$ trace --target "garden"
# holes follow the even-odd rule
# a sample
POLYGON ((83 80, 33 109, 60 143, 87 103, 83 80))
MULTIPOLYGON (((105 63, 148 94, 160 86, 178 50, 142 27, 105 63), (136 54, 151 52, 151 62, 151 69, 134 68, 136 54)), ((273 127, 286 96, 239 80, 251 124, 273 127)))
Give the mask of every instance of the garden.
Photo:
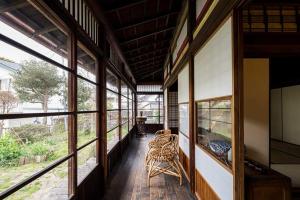
MULTIPOLYGON (((54 125, 32 124, 26 124, 15 128, 11 128, 5 131, 0 138, 0 192, 1 192, 29 177, 40 170, 48 166, 55 161, 67 155, 68 155, 68 136, 66 128, 65 130, 64 118, 52 119, 54 125)), ((49 187, 59 187, 60 182, 66 182, 68 173, 67 162, 53 170, 49 173, 41 177, 32 184, 29 185, 17 192, 17 195, 10 196, 10 198, 15 200, 20 199, 32 198, 35 193, 39 193, 42 189, 45 194, 45 187, 48 187, 48 193, 49 191, 49 187)), ((95 128, 91 127, 92 116, 84 115, 78 118, 78 144, 83 144, 95 138, 95 128)), ((78 154, 78 164, 79 168, 86 164, 92 158, 95 164, 95 145, 90 145, 80 151, 80 157, 78 154)), ((36 195, 38 200, 40 196, 36 195)))

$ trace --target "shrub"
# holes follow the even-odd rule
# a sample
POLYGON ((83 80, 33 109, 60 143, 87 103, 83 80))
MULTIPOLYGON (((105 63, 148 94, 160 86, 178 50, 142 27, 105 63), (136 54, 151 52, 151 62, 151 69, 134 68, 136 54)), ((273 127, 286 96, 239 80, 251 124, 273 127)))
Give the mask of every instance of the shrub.
POLYGON ((50 135, 50 132, 47 126, 46 125, 36 124, 27 124, 19 127, 13 128, 10 129, 10 133, 14 135, 17 139, 21 139, 22 141, 26 143, 30 142, 30 143, 44 139, 45 137, 50 135))
POLYGON ((10 166, 17 165, 20 157, 22 154, 22 152, 20 146, 15 139, 8 134, 3 136, 0 139, 0 166, 10 166))
POLYGON ((30 144, 31 154, 34 156, 40 156, 44 155, 49 156, 50 153, 51 155, 51 151, 52 152, 50 148, 47 144, 43 143, 35 143, 31 145, 30 144))

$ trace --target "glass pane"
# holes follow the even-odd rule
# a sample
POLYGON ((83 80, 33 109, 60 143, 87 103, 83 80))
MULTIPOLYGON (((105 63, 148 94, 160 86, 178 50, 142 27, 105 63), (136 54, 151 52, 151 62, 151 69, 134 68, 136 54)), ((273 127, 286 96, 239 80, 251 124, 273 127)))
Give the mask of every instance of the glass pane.
POLYGON ((116 128, 111 131, 107 133, 107 148, 108 152, 110 150, 118 143, 119 139, 119 128, 116 128))
POLYGON ((46 167, 57 160, 67 155, 68 155, 68 116, 52 116, 50 117, 44 117, 24 118, 16 119, 0 120, 0 181, 0 193, 35 173, 46 167))
POLYGON ((122 81, 121 82, 121 94, 126 97, 128 97, 128 88, 126 84, 122 81))
MULTIPOLYGON (((0 21, 0 33, 12 39, 37 52, 67 67, 68 66, 67 55, 67 35, 65 34, 55 25, 44 16, 35 8, 31 4, 24 2, 21 3, 26 3, 26 5, 22 7, 22 11, 15 12, 15 10, 9 12, 5 12, 2 17, 0 21), (19 31, 18 29, 12 27, 18 27, 19 31), (30 17, 30 20, 27 18, 30 17)), ((9 49, 4 48, 0 47, 0 53, 1 57, 16 61, 16 63, 20 63, 24 59, 25 53, 16 54, 9 49)), ((4 2, 0 5, 5 7, 4 2)), ((10 1, 6 1, 9 3, 10 1)))
POLYGON ((78 184, 80 184, 84 179, 95 167, 97 163, 96 160, 96 142, 93 142, 93 143, 85 147, 79 151, 77 153, 77 168, 78 184))
POLYGON ((83 80, 83 79, 78 78, 77 81, 77 98, 78 110, 81 111, 95 111, 96 109, 96 85, 93 84, 83 80))
POLYGON ((69 199, 68 190, 68 161, 66 161, 48 172, 32 182, 14 193, 7 198, 5 199, 12 200, 20 200, 31 199, 50 200, 57 199, 61 200, 65 200, 69 199))
POLYGON ((107 108, 108 110, 113 109, 119 109, 118 100, 118 94, 115 93, 108 90, 107 91, 107 108))
POLYGON ((225 163, 226 165, 231 166, 231 160, 229 155, 228 157, 228 153, 231 148, 231 132, 232 128, 231 119, 231 100, 211 100, 213 101, 197 102, 197 118, 198 116, 197 123, 197 143, 204 147, 213 154, 221 161, 225 163))
POLYGON ((96 113, 88 113, 84 114, 78 114, 77 120, 78 118, 77 125, 78 129, 77 136, 78 137, 77 146, 79 147, 96 138, 96 113))
POLYGON ((188 104, 179 104, 179 131, 184 134, 188 136, 189 134, 189 115, 188 104))
POLYGON ((125 97, 121 96, 121 109, 128 109, 128 99, 125 97))
POLYGON ((127 121, 128 121, 128 110, 122 110, 121 113, 121 123, 123 123, 127 121))
POLYGON ((106 78, 106 86, 107 88, 116 92, 118 92, 118 81, 117 77, 113 75, 114 74, 109 71, 107 71, 106 78))
POLYGON ((96 70, 95 72, 96 66, 96 62, 94 58, 88 53, 79 46, 77 46, 77 74, 82 76, 94 82, 96 82, 96 70))
POLYGON ((114 128, 118 126, 119 124, 119 111, 117 110, 113 111, 107 111, 107 131, 109 131, 114 128))
POLYGON ((121 133, 123 139, 128 133, 128 122, 124 123, 121 127, 121 133))
POLYGON ((60 112, 64 112, 68 110, 68 97, 67 93, 68 87, 68 72, 37 58, 1 41, 0 41, 0 79, 1 83, 0 94, 1 99, 0 104, 5 106, 1 109, 0 114, 19 113, 37 113, 60 112), (1 53, 1 52, 3 50, 10 52, 10 58, 1 53))

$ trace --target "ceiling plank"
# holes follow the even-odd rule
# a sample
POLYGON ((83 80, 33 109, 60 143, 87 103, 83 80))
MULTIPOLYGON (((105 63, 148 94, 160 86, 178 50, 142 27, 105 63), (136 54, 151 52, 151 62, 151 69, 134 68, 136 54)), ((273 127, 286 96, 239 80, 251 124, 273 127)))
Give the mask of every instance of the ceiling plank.
POLYGON ((153 60, 145 60, 133 63, 134 64, 129 66, 136 67, 137 67, 137 65, 141 66, 139 65, 145 65, 150 64, 155 62, 153 61, 157 61, 154 63, 160 63, 164 61, 165 59, 166 58, 161 58, 157 60, 151 59, 153 60))
POLYGON ((165 44, 169 46, 169 44, 170 40, 168 39, 164 40, 162 40, 154 42, 151 43, 143 46, 134 48, 130 48, 126 51, 122 51, 124 52, 124 54, 130 53, 136 51, 137 51, 150 47, 152 47, 156 44, 165 44))
POLYGON ((144 62, 149 61, 156 60, 161 58, 165 58, 167 56, 165 55, 158 55, 160 56, 155 56, 147 59, 143 59, 138 61, 132 62, 130 63, 129 61, 130 65, 135 65, 135 64, 144 62))
POLYGON ((175 26, 170 26, 172 27, 169 27, 162 29, 143 35, 137 37, 122 41, 120 44, 121 45, 127 44, 129 43, 143 38, 148 37, 152 35, 156 35, 156 34, 168 31, 175 29, 175 26))
POLYGON ((150 76, 152 76, 157 73, 163 70, 161 69, 159 69, 151 73, 146 75, 139 78, 139 80, 142 80, 150 76))
POLYGON ((164 17, 168 17, 168 16, 173 14, 177 14, 179 12, 170 12, 168 13, 161 14, 154 16, 150 17, 134 22, 131 23, 117 28, 116 27, 115 31, 120 31, 125 29, 130 28, 144 24, 164 17))
POLYGON ((39 30, 36 30, 33 34, 33 36, 42 35, 46 33, 47 33, 57 30, 57 27, 53 26, 48 26, 50 27, 46 27, 39 30))
POLYGON ((126 5, 121 6, 106 10, 105 13, 109 13, 123 9, 128 8, 141 4, 141 3, 145 3, 147 1, 145 0, 139 0, 132 3, 128 3, 130 4, 127 3, 126 5))
POLYGON ((139 58, 146 55, 152 55, 158 52, 161 52, 168 49, 168 47, 164 47, 164 48, 157 49, 147 52, 146 52, 142 54, 138 54, 135 56, 130 56, 129 55, 128 60, 136 59, 134 58, 139 58))
POLYGON ((1 6, 0 7, 0 13, 9 12, 10 12, 17 9, 21 8, 29 4, 28 3, 27 1, 12 1, 14 2, 7 5, 1 6))

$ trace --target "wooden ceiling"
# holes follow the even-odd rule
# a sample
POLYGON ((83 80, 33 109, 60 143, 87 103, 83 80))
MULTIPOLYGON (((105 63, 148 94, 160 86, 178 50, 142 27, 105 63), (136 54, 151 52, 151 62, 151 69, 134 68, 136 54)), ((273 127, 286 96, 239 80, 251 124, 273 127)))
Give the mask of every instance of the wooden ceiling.
POLYGON ((183 0, 98 0, 99 3, 104 10, 107 19, 113 29, 123 52, 137 82, 144 82, 163 81, 163 65, 166 58, 172 37, 177 23, 177 19, 182 6, 183 0))

